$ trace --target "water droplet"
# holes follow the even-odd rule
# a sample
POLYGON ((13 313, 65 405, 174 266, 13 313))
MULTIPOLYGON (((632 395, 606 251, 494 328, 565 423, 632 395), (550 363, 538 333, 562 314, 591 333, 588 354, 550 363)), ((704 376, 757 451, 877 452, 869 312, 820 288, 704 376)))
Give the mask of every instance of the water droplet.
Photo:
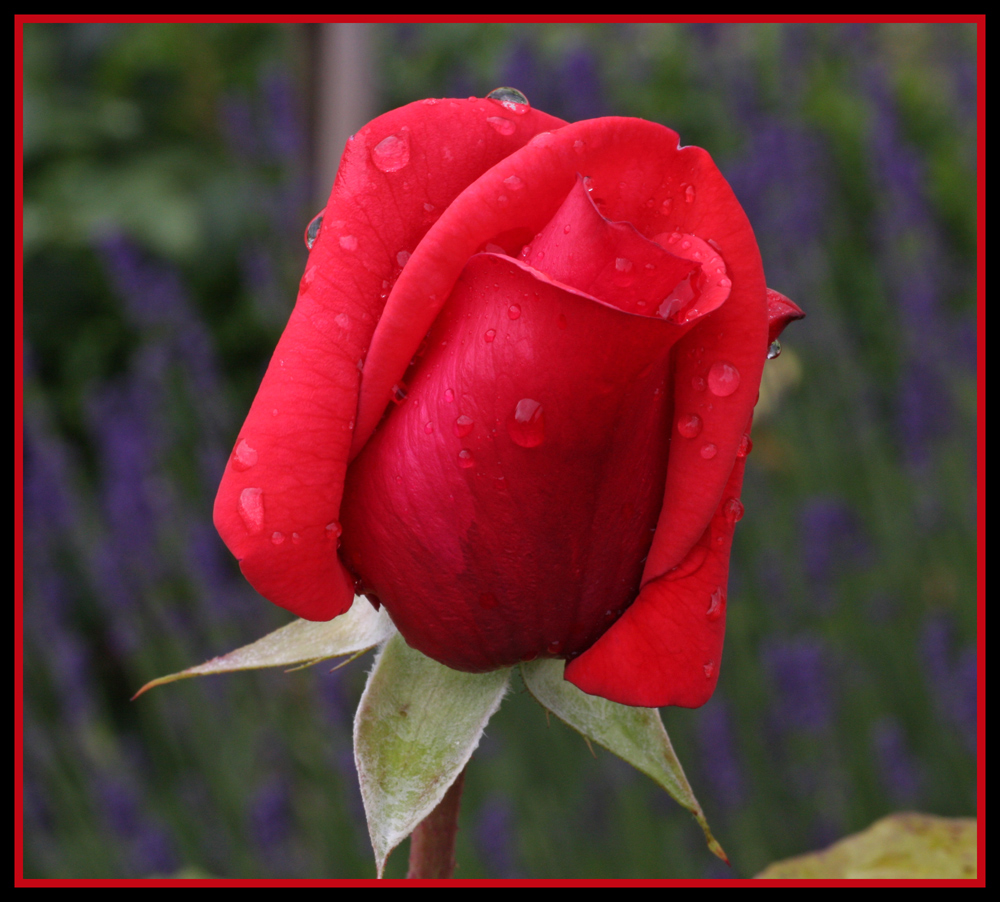
POLYGON ((665 198, 661 203, 661 209, 664 214, 668 214, 672 207, 672 198, 665 198))
POLYGON ((695 200, 696 190, 694 186, 688 183, 684 188, 684 198, 686 203, 691 203, 695 200))
POLYGON ((470 450, 462 448, 458 453, 458 465, 464 468, 469 468, 475 466, 475 460, 470 450))
POLYGON ((352 235, 347 235, 339 237, 339 243, 342 249, 346 251, 352 252, 356 250, 358 246, 358 241, 356 237, 352 235))
POLYGON ((450 387, 444 391, 443 397, 445 402, 449 403, 453 403, 455 399, 455 395, 454 391, 450 387))
POLYGON ((560 313, 557 319, 558 328, 565 330, 569 324, 565 315, 560 313))
POLYGON ((251 534, 258 534, 263 530, 264 514, 262 489, 250 487, 243 490, 239 496, 238 511, 246 527, 251 534))
POLYGON ((271 538, 271 542, 275 545, 279 545, 283 543, 284 539, 284 535, 280 532, 277 531, 272 534, 271 538))
POLYGON ((561 640, 554 640, 549 642, 547 646, 547 650, 549 654, 557 654, 561 647, 561 640))
POLYGON ((488 124, 496 131, 502 135, 508 136, 514 133, 516 129, 516 124, 511 120, 501 117, 487 117, 488 124))
POLYGON ((741 438, 737 451, 737 457, 744 458, 751 452, 753 446, 751 438, 748 434, 744 434, 741 438))
POLYGON ((428 202, 423 204, 424 210, 429 213, 435 209, 434 205, 428 202))
POLYGON ((489 610, 496 608, 498 603, 496 596, 490 592, 482 592, 479 597, 479 602, 482 608, 489 610))
POLYGON ((767 353, 767 359, 769 360, 777 358, 781 352, 781 345, 779 340, 775 339, 769 345, 767 353))
POLYGON ((706 678, 711 679, 715 669, 715 661, 709 661, 703 665, 703 670, 706 678))
POLYGON ((734 524, 740 520, 744 514, 744 506, 737 498, 730 498, 723 504, 723 511, 726 519, 730 524, 734 524))
POLYGON ((578 139, 573 142, 573 149, 578 153, 582 153, 584 149, 585 145, 583 141, 578 139))
POLYGON ((496 333, 496 330, 490 329, 485 332, 484 337, 484 342, 490 343, 494 341, 496 333))
POLYGON ((333 520, 325 526, 325 533, 328 540, 338 540, 342 534, 342 526, 339 521, 333 520))
POLYGON ((245 441, 241 439, 234 451, 232 457, 232 465, 235 470, 244 471, 255 465, 258 460, 258 452, 245 441))
POLYGON ((433 422, 429 421, 424 425, 424 430, 426 434, 432 434, 434 430, 433 422))
POLYGON ((304 239, 306 247, 311 250, 317 239, 320 232, 323 220, 323 213, 321 212, 314 217, 310 222, 307 227, 304 234, 304 239))
POLYGON ((633 267, 633 262, 623 257, 616 258, 615 267, 619 272, 629 272, 633 267))
POLYGON ((504 184, 506 184, 510 190, 515 191, 521 190, 524 186, 524 181, 514 174, 504 179, 504 184))
POLYGON ((523 398, 517 404, 514 411, 506 420, 507 431, 512 441, 521 447, 528 448, 536 447, 542 444, 545 438, 544 410, 539 402, 529 398, 523 398))
POLYGON ((527 113, 530 109, 530 103, 525 95, 515 88, 505 86, 495 89, 485 96, 489 99, 499 102, 502 106, 510 111, 520 115, 527 113))
POLYGON ((700 433, 703 425, 700 417, 696 414, 692 413, 693 414, 683 415, 677 420, 677 428, 679 433, 686 438, 694 438, 700 433))
POLYGON ((461 415, 455 419, 454 428, 454 432, 457 437, 461 438, 466 436, 474 429, 474 421, 466 415, 461 415))
POLYGON ((713 592, 711 596, 709 606, 706 613, 709 620, 714 621, 718 619, 723 612, 724 606, 724 594, 721 587, 717 587, 713 592))
POLYGON ((733 394, 740 385, 740 374, 736 367, 726 361, 718 361, 710 367, 707 379, 709 388, 713 394, 723 397, 733 394))
POLYGON ((392 386, 391 395, 393 402, 398 405, 402 404, 406 400, 408 392, 408 387, 403 383, 397 383, 392 386))
POLYGON ((410 257, 410 253, 405 250, 401 250, 397 252, 396 257, 397 264, 401 267, 405 267, 407 262, 410 257))
POLYGON ((421 101, 425 105, 434 105, 438 104, 438 100, 434 98, 428 98, 421 101))
POLYGON ((500 206, 504 206, 509 202, 509 198, 505 195, 498 195, 497 201, 500 206))
POLYGON ((301 536, 297 532, 293 532, 291 537, 293 544, 298 544, 301 540, 301 536))
POLYGON ((716 455, 718 450, 716 445, 712 443, 705 443, 700 450, 700 456, 704 459, 708 460, 714 458, 716 455))
POLYGON ((410 157, 410 149, 409 136, 404 132, 401 136, 391 135, 385 138, 372 148, 371 155, 373 162, 377 168, 383 172, 388 173, 399 171, 408 164, 410 157))

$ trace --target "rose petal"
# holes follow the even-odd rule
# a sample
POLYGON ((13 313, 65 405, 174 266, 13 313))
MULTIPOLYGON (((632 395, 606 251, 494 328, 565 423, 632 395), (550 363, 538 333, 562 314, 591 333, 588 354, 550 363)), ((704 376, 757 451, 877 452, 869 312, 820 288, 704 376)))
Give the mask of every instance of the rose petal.
POLYGON ((490 101, 443 101, 413 103, 376 119, 349 140, 317 239, 312 249, 294 309, 238 439, 217 496, 214 513, 216 526, 253 586, 272 601, 308 619, 329 619, 350 607, 354 582, 337 560, 336 528, 359 390, 359 370, 389 290, 405 261, 435 220, 469 184, 540 131, 562 125, 561 121, 534 110, 513 118, 514 129, 499 131, 486 120, 498 107, 490 101))
POLYGON ((786 326, 792 321, 804 318, 805 314, 796 304, 782 294, 768 287, 766 293, 769 328, 768 341, 772 342, 779 337, 786 326))
POLYGON ((642 235, 629 223, 612 223, 601 215, 586 189, 582 177, 578 179, 557 212, 526 249, 525 262, 554 279, 629 312, 644 315, 655 315, 663 301, 679 283, 697 269, 697 264, 674 255, 642 235))
POLYGON ((705 703, 714 691, 718 678, 725 627, 726 590, 733 528, 743 509, 739 503, 745 460, 739 457, 733 467, 721 500, 707 528, 676 569, 646 583, 636 601, 591 648, 567 664, 564 677, 586 692, 624 704, 646 707, 673 705, 695 708, 705 703))
MULTIPOLYGON (((694 147, 679 148, 676 133, 657 124, 637 119, 608 117, 571 124, 552 133, 543 133, 489 171, 460 195, 425 236, 392 292, 372 340, 358 410, 358 423, 351 452, 354 457, 370 436, 423 336, 427 333, 469 257, 488 242, 513 231, 536 235, 555 214, 580 174, 590 179, 591 195, 604 217, 615 222, 629 222, 645 237, 673 230, 715 241, 720 246, 737 293, 736 306, 763 303, 763 275, 754 235, 735 196, 705 150, 694 147), (510 178, 517 178, 523 190, 510 191, 510 178)), ((753 406, 751 398, 741 425, 753 406)), ((701 524, 702 531, 710 513, 710 507, 701 524)))
POLYGON ((642 561, 651 539, 666 468, 671 410, 666 384, 671 346, 685 328, 655 317, 635 316, 571 291, 507 257, 480 254, 469 260, 409 380, 408 399, 392 409, 350 468, 343 508, 345 528, 343 554, 381 600, 410 645, 457 670, 489 670, 540 655, 562 657, 588 648, 638 593, 642 561))

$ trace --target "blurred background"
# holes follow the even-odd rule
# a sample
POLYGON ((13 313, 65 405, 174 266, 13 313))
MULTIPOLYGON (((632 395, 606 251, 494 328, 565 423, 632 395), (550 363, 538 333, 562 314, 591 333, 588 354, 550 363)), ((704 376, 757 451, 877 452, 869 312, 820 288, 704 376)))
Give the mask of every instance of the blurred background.
MULTIPOLYGON (((130 703, 141 684, 251 641, 290 619, 251 591, 212 528, 211 505, 228 453, 294 300, 306 256, 302 230, 326 198, 345 138, 375 114, 426 96, 482 96, 500 84, 521 88, 536 107, 570 120, 614 114, 657 120, 710 151, 746 209, 759 239, 769 284, 799 302, 809 317, 786 330, 783 355, 767 365, 734 547, 725 660, 717 693, 702 710, 665 709, 666 727, 733 869, 713 859, 692 819, 647 779, 547 716, 520 688, 500 708, 467 772, 456 877, 749 877, 774 860, 819 847, 898 809, 967 817, 976 813, 976 35, 974 25, 346 25, 24 24, 24 876, 34 877, 374 877, 351 746, 351 720, 371 657, 344 667, 221 676, 167 686, 130 703)), ((405 846, 390 861, 388 877, 405 874, 405 846)))

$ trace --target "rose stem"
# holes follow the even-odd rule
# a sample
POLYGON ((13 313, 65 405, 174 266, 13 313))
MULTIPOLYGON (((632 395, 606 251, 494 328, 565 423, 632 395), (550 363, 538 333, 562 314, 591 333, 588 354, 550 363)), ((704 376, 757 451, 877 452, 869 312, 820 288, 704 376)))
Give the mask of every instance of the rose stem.
POLYGON ((410 839, 409 870, 407 875, 408 879, 444 879, 452 877, 455 867, 455 843, 458 830, 458 817, 465 773, 464 768, 434 810, 414 829, 410 839))

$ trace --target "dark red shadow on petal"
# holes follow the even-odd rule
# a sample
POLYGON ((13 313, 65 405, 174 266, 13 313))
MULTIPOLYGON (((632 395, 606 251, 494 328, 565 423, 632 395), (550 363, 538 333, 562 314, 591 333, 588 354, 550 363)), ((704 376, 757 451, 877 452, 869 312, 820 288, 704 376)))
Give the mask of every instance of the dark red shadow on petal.
POLYGON ((590 646, 635 598, 662 496, 670 438, 669 351, 685 329, 655 317, 633 316, 573 292, 504 257, 477 254, 468 263, 432 333, 428 348, 410 377, 408 399, 389 413, 350 468, 343 507, 345 560, 379 596, 409 644, 457 670, 484 671, 545 655, 565 658, 590 646))

